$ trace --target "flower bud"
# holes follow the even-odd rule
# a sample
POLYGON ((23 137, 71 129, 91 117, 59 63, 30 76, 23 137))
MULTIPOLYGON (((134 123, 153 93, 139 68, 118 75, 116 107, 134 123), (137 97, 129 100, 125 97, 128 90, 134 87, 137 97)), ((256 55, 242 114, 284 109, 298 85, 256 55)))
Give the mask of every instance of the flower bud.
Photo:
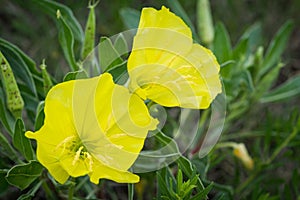
POLYGON ((43 87, 45 96, 46 96, 48 92, 51 88, 53 85, 51 78, 46 69, 45 60, 42 61, 44 62, 40 65, 41 73, 42 71, 43 83, 43 87))
POLYGON ((0 50, 0 52, 1 78, 2 80, 3 88, 6 94, 6 100, 7 106, 10 111, 16 118, 21 116, 24 105, 24 102, 21 95, 12 70, 8 62, 0 50))
POLYGON ((204 45, 209 46, 212 42, 214 38, 214 31, 211 13, 210 5, 209 0, 198 0, 197 9, 197 17, 198 31, 200 38, 204 45))
POLYGON ((233 149, 234 147, 233 153, 237 158, 241 160, 243 164, 247 169, 252 170, 254 166, 254 163, 245 146, 243 143, 241 143, 234 145, 233 149))

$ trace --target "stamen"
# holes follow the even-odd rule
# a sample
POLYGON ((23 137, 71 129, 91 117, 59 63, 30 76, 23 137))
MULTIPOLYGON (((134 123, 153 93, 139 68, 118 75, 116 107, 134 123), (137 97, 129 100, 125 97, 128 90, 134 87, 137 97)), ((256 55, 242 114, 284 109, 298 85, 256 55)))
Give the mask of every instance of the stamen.
POLYGON ((82 146, 80 146, 80 147, 76 152, 74 159, 72 163, 72 165, 75 165, 78 160, 79 160, 81 152, 84 147, 82 146))
POLYGON ((89 171, 93 171, 92 170, 93 161, 91 155, 87 152, 85 152, 85 154, 86 156, 89 161, 89 171))
POLYGON ((65 150, 66 146, 66 142, 67 143, 72 140, 75 136, 70 136, 66 138, 61 142, 57 145, 54 151, 56 151, 61 147, 63 146, 63 150, 65 150))

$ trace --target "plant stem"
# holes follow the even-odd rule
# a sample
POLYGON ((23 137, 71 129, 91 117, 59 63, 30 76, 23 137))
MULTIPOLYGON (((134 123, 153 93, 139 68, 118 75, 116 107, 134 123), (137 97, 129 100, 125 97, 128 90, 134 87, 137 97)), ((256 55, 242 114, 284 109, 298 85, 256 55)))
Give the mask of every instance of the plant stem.
POLYGON ((298 129, 296 128, 294 128, 293 132, 288 136, 280 146, 276 148, 274 152, 271 156, 266 162, 265 164, 267 164, 267 165, 271 163, 278 155, 282 150, 284 148, 287 146, 288 146, 289 142, 297 135, 298 129))
POLYGON ((72 177, 71 182, 69 187, 68 196, 68 200, 72 200, 73 198, 75 185, 76 183, 75 184, 75 179, 73 178, 72 177))

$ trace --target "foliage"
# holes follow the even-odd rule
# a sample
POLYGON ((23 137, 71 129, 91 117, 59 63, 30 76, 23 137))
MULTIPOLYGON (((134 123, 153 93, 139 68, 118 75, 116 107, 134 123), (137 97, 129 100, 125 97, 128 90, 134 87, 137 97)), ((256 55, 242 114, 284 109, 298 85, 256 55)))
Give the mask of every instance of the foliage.
MULTIPOLYGON (((38 15, 48 15, 57 27, 58 41, 52 42, 60 45, 62 53, 59 60, 64 59, 63 64, 70 68, 58 71, 58 76, 55 72, 52 60, 46 69, 44 61, 37 69, 37 63, 16 45, 0 37, 1 61, 5 59, 5 65, 11 68, 10 76, 15 78, 13 89, 19 93, 24 103, 22 116, 15 114, 8 102, 9 89, 12 88, 4 77, 5 73, 1 71, 0 94, 0 178, 0 198, 30 199, 35 197, 54 199, 64 198, 93 199, 97 198, 112 199, 123 199, 127 194, 129 199, 190 199, 296 199, 300 196, 299 179, 299 145, 300 115, 298 102, 300 91, 300 74, 287 77, 285 81, 277 82, 281 72, 286 66, 283 55, 294 27, 294 22, 290 20, 286 21, 270 40, 264 40, 262 23, 254 23, 247 28, 235 43, 237 33, 229 32, 223 22, 217 22, 213 28, 214 32, 213 39, 204 39, 198 30, 205 28, 206 22, 202 18, 200 0, 197 7, 198 11, 196 19, 191 19, 178 0, 166 1, 165 4, 191 27, 194 39, 212 49, 221 65, 221 75, 223 82, 223 89, 226 96, 226 119, 219 142, 209 154, 203 157, 198 154, 212 115, 212 109, 201 111, 198 130, 195 139, 185 152, 180 152, 177 144, 173 142, 170 148, 177 153, 175 162, 156 171, 156 177, 153 172, 141 174, 141 182, 134 185, 116 185, 106 180, 101 181, 99 185, 94 185, 85 177, 69 180, 64 186, 57 183, 37 161, 34 151, 36 144, 29 141, 24 135, 26 129, 38 130, 42 126, 44 118, 44 100, 50 87, 56 83, 86 77, 87 73, 83 68, 82 63, 97 41, 93 36, 96 32, 95 5, 89 5, 90 12, 84 32, 78 20, 68 6, 49 0, 31 0, 29 3, 38 15), (254 163, 253 170, 246 169, 241 165, 243 161, 235 157, 232 149, 238 143, 244 143, 254 163)), ((114 41, 104 36, 100 38, 98 49, 101 71, 111 73, 118 84, 125 84, 124 78, 128 77, 126 69, 128 45, 123 35, 119 35, 114 41)), ((154 149, 170 142, 178 127, 174 110, 169 108, 166 126, 147 144, 154 149)), ((125 27, 129 29, 137 28, 140 12, 135 9, 127 7, 118 9, 125 27)), ((23 1, 15 1, 16 5, 23 5, 23 1)), ((32 43, 40 43, 32 38, 32 43)), ((211 33, 211 26, 207 33, 211 33)), ((1 70, 5 66, 1 63, 1 70)))

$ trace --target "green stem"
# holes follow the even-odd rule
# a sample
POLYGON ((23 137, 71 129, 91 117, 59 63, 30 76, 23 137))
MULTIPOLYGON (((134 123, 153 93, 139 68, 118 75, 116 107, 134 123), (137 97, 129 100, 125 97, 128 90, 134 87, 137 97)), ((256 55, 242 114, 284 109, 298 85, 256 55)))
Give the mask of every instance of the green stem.
POLYGON ((280 143, 282 144, 278 147, 276 149, 269 159, 267 160, 265 164, 267 165, 271 163, 286 146, 288 146, 289 142, 297 135, 298 129, 296 128, 294 128, 293 132, 285 139, 283 143, 280 143))
POLYGON ((222 142, 224 143, 220 143, 216 144, 215 149, 224 148, 228 148, 229 147, 233 148, 237 146, 237 143, 233 142, 222 142))
POLYGON ((76 182, 75 184, 75 178, 71 178, 71 182, 69 187, 68 196, 68 200, 73 200, 74 190, 76 182))

